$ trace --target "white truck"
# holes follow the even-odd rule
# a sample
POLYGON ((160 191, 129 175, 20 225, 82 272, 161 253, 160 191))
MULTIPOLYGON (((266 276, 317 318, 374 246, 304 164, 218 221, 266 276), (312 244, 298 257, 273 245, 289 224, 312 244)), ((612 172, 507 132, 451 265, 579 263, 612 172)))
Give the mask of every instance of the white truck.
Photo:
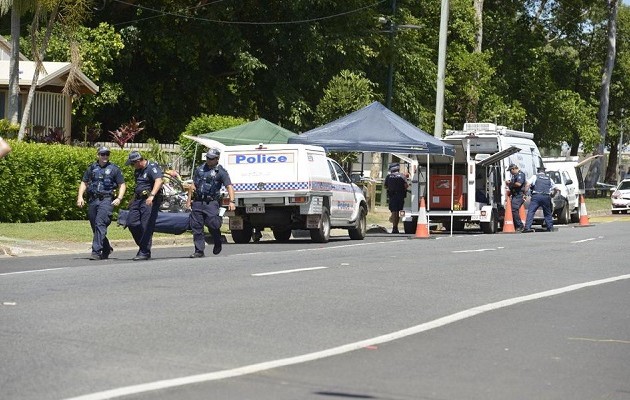
POLYGON ((511 176, 507 168, 510 164, 517 164, 528 178, 535 173, 538 166, 542 165, 541 155, 531 133, 513 130, 490 123, 466 123, 463 130, 448 130, 442 140, 455 146, 455 159, 439 156, 431 156, 424 167, 420 162, 412 181, 412 210, 403 217, 405 233, 413 233, 416 228, 420 196, 426 197, 426 213, 431 223, 441 223, 446 229, 462 230, 467 222, 479 224, 483 233, 496 233, 503 222, 506 200, 506 189, 505 180, 511 176))
POLYGON ((366 233, 366 218, 368 208, 362 189, 352 182, 340 165, 326 156, 325 150, 318 146, 295 144, 236 145, 226 147, 221 155, 221 164, 228 170, 235 192, 237 210, 225 213, 229 218, 229 225, 233 239, 237 243, 247 243, 251 240, 253 227, 259 230, 270 227, 276 241, 289 241, 293 230, 309 230, 312 241, 323 243, 328 242, 332 228, 347 229, 351 240, 364 240, 366 233))

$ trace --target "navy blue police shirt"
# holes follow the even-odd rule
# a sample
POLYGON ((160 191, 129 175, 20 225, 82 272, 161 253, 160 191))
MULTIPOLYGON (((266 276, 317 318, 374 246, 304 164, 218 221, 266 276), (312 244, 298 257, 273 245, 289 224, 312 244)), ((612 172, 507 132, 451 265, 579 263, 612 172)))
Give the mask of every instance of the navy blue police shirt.
POLYGON ((388 194, 391 197, 406 197, 407 190, 406 185, 406 178, 402 176, 399 172, 395 172, 388 175, 387 174, 384 184, 388 194))
POLYGON ((222 185, 226 187, 232 184, 229 174, 222 166, 218 164, 214 167, 210 167, 207 163, 204 163, 195 170, 193 174, 193 181, 195 185, 195 191, 197 195, 214 197, 218 195, 222 185))
POLYGON ((97 162, 90 165, 83 175, 82 181, 86 183, 88 194, 97 195, 112 195, 114 190, 124 182, 124 178, 122 172, 118 166, 109 162, 102 166, 97 162))
POLYGON ((152 191, 155 180, 163 177, 163 172, 157 163, 151 161, 147 161, 147 165, 142 169, 135 169, 134 173, 136 184, 135 190, 135 194, 142 194, 143 191, 152 191))
POLYGON ((511 192, 513 196, 515 195, 519 195, 521 194, 526 182, 526 178, 524 173, 523 172, 519 170, 519 171, 516 175, 512 175, 511 182, 509 187, 511 192), (515 183, 520 183, 520 186, 515 186, 514 187, 515 183))

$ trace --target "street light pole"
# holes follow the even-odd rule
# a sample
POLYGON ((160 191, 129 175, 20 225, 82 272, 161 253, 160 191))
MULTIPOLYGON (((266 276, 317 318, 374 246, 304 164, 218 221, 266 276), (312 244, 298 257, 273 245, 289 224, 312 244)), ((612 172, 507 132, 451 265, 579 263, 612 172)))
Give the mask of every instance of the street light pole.
POLYGON ((439 39, 438 60, 436 94, 436 105, 434 131, 434 137, 441 138, 442 134, 443 126, 444 96, 446 53, 449 10, 449 0, 442 0, 441 7, 441 14, 439 39))
POLYGON ((392 15, 389 21, 390 25, 390 36, 389 40, 390 54, 390 60, 388 68, 387 84, 386 103, 386 107, 391 111, 393 91, 394 71, 394 57, 395 51, 394 44, 396 33, 397 27, 394 21, 395 16, 396 12, 396 0, 392 0, 392 15))

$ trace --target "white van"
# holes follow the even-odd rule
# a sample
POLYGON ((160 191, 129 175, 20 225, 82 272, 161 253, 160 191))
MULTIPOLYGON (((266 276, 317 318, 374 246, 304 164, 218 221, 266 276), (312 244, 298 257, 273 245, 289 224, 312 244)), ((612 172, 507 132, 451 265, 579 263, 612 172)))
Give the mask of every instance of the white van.
POLYGON ((226 147, 221 155, 221 163, 228 171, 235 191, 236 211, 226 213, 233 239, 237 243, 247 243, 252 239, 252 228, 258 229, 271 228, 275 239, 279 241, 288 241, 293 230, 301 230, 308 229, 312 240, 316 242, 328 242, 331 228, 347 229, 351 239, 362 240, 366 234, 367 205, 362 189, 353 183, 338 163, 327 157, 323 148, 318 146, 295 144, 261 144, 226 147))
POLYGON ((539 166, 543 165, 540 152, 533 140, 534 134, 526 132, 513 130, 490 123, 465 123, 463 130, 447 130, 446 135, 442 140, 455 146, 455 160, 442 157, 432 157, 428 166, 428 173, 419 166, 421 178, 414 177, 412 188, 412 213, 403 218, 406 233, 411 233, 416 229, 418 201, 421 196, 425 196, 427 213, 431 222, 441 223, 446 229, 462 230, 467 223, 478 223, 484 233, 495 233, 503 222, 506 200, 506 190, 505 181, 512 177, 507 169, 510 164, 517 164, 528 178, 534 174, 539 166))

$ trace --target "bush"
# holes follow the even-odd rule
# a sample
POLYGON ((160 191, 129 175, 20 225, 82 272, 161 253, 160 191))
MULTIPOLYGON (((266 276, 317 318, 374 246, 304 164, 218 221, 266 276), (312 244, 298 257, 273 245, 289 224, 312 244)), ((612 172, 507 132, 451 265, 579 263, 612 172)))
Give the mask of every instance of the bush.
MULTIPOLYGON (((40 143, 9 141, 13 151, 0 161, 0 222, 31 222, 85 219, 87 207, 80 208, 76 206, 77 191, 83 174, 90 164, 96 160, 96 149, 69 146, 58 144, 48 145, 40 143)), ((111 149, 110 161, 121 167, 128 187, 126 196, 120 208, 126 207, 134 186, 133 168, 124 165, 129 152, 111 149)), ((152 154, 143 154, 146 158, 150 158, 152 154)))

